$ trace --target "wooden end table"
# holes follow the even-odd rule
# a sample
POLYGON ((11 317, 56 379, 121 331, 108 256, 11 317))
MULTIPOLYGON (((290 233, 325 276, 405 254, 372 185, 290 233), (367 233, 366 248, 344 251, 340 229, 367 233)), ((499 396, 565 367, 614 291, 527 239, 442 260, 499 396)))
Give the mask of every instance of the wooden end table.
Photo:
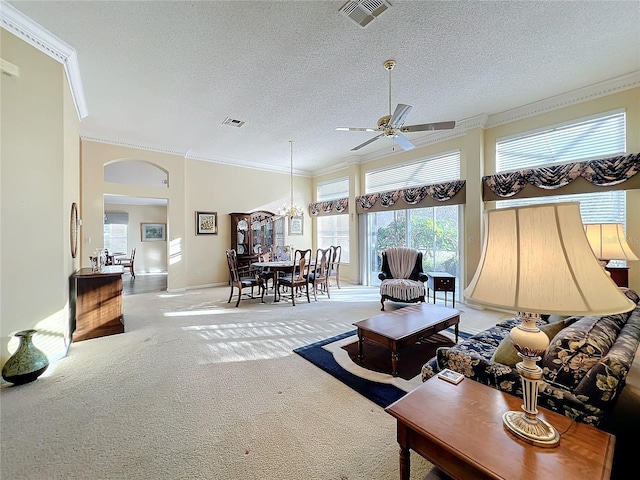
POLYGON ((410 479, 410 449, 420 454, 448 475, 456 479, 498 479, 521 480, 556 478, 565 480, 606 479, 610 477, 616 437, 610 434, 538 406, 539 415, 553 425, 561 435, 559 446, 552 448, 537 447, 515 437, 503 425, 502 416, 505 411, 521 409, 522 399, 484 385, 467 378, 455 385, 437 377, 433 377, 384 410, 397 419, 397 440, 400 446, 400 479, 410 479))
POLYGON ((359 339, 358 348, 358 358, 363 358, 363 339, 367 338, 391 350, 392 368, 392 375, 397 377, 397 367, 399 352, 403 347, 413 344, 420 339, 428 337, 451 326, 455 327, 455 341, 458 342, 460 311, 452 308, 437 306, 423 302, 405 307, 353 323, 357 328, 357 334, 359 339))
POLYGON ((429 290, 433 290, 433 303, 436 304, 436 292, 440 291, 445 292, 444 295, 445 307, 447 302, 447 292, 452 292, 452 306, 455 307, 455 282, 456 278, 455 276, 445 272, 425 272, 428 278, 427 283, 427 299, 429 296, 429 290))

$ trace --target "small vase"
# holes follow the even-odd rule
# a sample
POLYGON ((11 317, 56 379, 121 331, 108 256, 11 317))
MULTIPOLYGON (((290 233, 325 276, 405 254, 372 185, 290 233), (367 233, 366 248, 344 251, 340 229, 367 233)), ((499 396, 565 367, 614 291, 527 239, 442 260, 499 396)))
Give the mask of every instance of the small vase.
POLYGON ((16 332, 15 336, 20 338, 20 343, 18 348, 14 354, 8 359, 2 369, 2 377, 7 381, 16 385, 20 385, 34 381, 48 368, 49 362, 47 356, 33 344, 32 337, 37 331, 32 329, 16 332))

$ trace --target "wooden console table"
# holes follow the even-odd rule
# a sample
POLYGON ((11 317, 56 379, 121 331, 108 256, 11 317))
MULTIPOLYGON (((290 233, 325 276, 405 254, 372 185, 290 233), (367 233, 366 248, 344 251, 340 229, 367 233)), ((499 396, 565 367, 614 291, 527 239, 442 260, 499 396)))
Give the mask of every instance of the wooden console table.
POLYGON ((556 478, 565 480, 610 479, 615 443, 613 435, 538 406, 539 415, 553 425, 561 435, 559 446, 552 448, 537 447, 515 437, 503 425, 502 414, 510 410, 520 410, 523 400, 466 378, 454 385, 437 377, 433 377, 387 408, 387 412, 397 419, 397 440, 400 446, 400 479, 410 479, 410 448, 424 457, 439 469, 455 479, 499 479, 522 480, 556 478))
POLYGON ((124 332, 122 298, 122 276, 124 272, 124 266, 107 266, 100 272, 94 271, 90 268, 83 268, 74 273, 72 286, 74 290, 75 302, 75 324, 72 328, 72 341, 80 341, 124 332))

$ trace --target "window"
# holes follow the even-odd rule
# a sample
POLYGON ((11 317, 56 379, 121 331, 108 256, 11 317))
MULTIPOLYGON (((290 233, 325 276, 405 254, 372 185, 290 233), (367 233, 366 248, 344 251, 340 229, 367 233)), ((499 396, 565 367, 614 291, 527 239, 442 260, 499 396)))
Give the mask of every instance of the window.
POLYGON ((450 205, 439 207, 432 207, 371 213, 367 215, 369 256, 369 285, 380 285, 378 274, 381 270, 381 252, 387 248, 394 246, 404 246, 414 248, 423 253, 423 271, 433 271, 446 272, 458 277, 459 265, 459 235, 458 231, 460 206, 455 205, 450 205))
MULTIPOLYGON (((414 248, 423 253, 423 270, 447 272, 459 278, 460 255, 459 246, 459 229, 461 210, 458 205, 392 210, 366 214, 366 249, 367 261, 362 275, 368 285, 379 285, 378 273, 381 269, 381 251, 392 246, 404 246, 414 248)), ((460 150, 425 158, 420 161, 392 167, 388 169, 365 173, 365 192, 370 193, 397 190, 422 185, 436 184, 460 179, 460 150)))
POLYGON ((104 223, 104 248, 113 253, 128 253, 128 248, 127 238, 128 232, 128 213, 124 212, 105 212, 104 223))
MULTIPOLYGON (((610 112, 603 115, 578 120, 568 124, 563 124, 497 141, 496 162, 497 171, 519 170, 525 168, 583 160, 587 158, 612 156, 626 152, 626 129, 624 112, 610 112)), ((497 208, 546 203, 576 201, 580 202, 580 209, 583 223, 619 223, 626 224, 626 196, 623 190, 601 192, 503 200, 496 202, 497 208)))
POLYGON ((496 171, 500 172, 553 164, 566 163, 591 158, 611 156, 626 152, 626 141, 625 112, 610 112, 600 116, 583 119, 567 124, 560 124, 543 129, 521 134, 514 137, 498 140, 496 146, 496 171))
POLYGON ((450 153, 429 157, 414 163, 406 164, 382 170, 371 172, 365 174, 365 194, 372 193, 397 190, 417 186, 435 184, 460 179, 460 150, 450 153))
MULTIPOLYGON (((317 217, 317 246, 324 249, 334 245, 342 246, 341 263, 349 263, 349 214, 341 214, 339 215, 326 215, 317 217)), ((316 197, 318 202, 337 199, 344 198, 349 196, 349 178, 341 178, 317 185, 317 190, 316 197)))

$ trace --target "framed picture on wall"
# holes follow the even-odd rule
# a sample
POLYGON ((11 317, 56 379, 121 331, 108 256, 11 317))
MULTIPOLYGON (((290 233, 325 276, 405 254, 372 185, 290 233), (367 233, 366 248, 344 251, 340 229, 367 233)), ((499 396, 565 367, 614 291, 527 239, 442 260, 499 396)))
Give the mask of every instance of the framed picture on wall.
POLYGON ((152 223, 141 223, 141 238, 143 242, 148 241, 166 241, 166 224, 152 223))
POLYGON ((303 216, 295 216, 289 218, 289 235, 303 235, 303 224, 304 226, 303 216))
POLYGON ((196 235, 203 235, 208 234, 213 235, 217 235, 218 231, 217 220, 217 212, 200 212, 196 211, 196 235))

